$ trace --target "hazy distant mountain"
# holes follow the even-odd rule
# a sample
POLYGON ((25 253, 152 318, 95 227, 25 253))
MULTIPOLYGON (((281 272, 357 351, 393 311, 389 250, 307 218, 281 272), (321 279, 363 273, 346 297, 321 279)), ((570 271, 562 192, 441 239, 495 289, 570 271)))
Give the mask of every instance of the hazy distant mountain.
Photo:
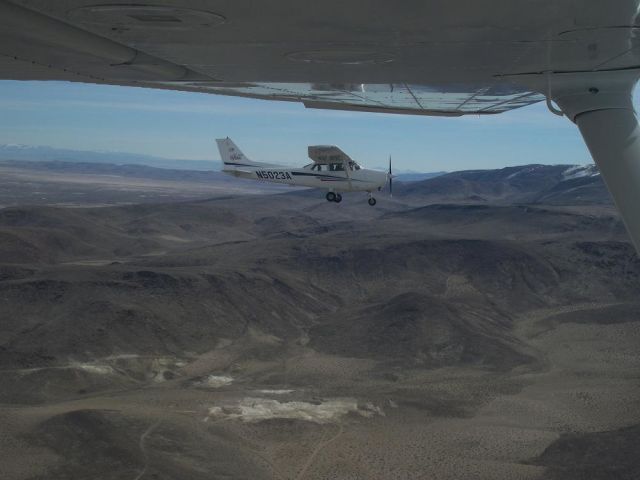
POLYGON ((288 192, 295 189, 285 185, 263 182, 256 182, 227 175, 219 171, 206 171, 160 168, 144 165, 51 161, 0 160, 0 208, 13 205, 31 204, 62 205, 106 205, 193 200, 231 195, 250 195, 288 192))
POLYGON ((149 155, 121 152, 101 151, 87 151, 55 148, 46 146, 33 146, 14 144, 0 144, 0 160, 37 161, 57 161, 91 163, 101 163, 137 165, 145 165, 162 168, 208 171, 221 169, 221 161, 184 160, 163 158, 149 155))
POLYGON ((394 179, 403 182, 412 182, 425 180, 443 175, 444 175, 448 172, 430 172, 426 173, 422 172, 409 171, 401 171, 398 173, 394 172, 394 179))
POLYGON ((185 169, 164 167, 157 167, 141 164, 120 164, 96 162, 66 161, 38 161, 0 160, 0 165, 9 166, 31 171, 93 175, 115 175, 125 177, 141 178, 157 180, 162 180, 196 182, 210 183, 214 181, 227 181, 231 184, 236 179, 219 171, 213 171, 185 169))
MULTIPOLYGON (((406 198, 410 197, 421 202, 507 202, 561 204, 603 204, 611 203, 610 197, 595 165, 542 165, 534 164, 491 170, 471 170, 448 173, 444 172, 421 173, 409 170, 397 170, 395 174, 394 195, 406 198)), ((203 161, 168 159, 153 156, 118 152, 103 152, 60 149, 44 146, 0 145, 0 161, 23 168, 69 173, 118 175, 130 177, 210 183, 215 179, 219 182, 230 178, 219 173, 222 164, 218 161, 203 161)))
POLYGON ((399 182, 393 194, 401 197, 416 196, 431 201, 452 201, 493 202, 497 201, 560 204, 610 203, 610 198, 596 165, 539 165, 535 164, 491 170, 472 170, 449 173, 425 180, 403 184, 399 182))
MULTIPOLYGON (((66 149, 61 149, 45 146, 34 146, 15 144, 0 144, 0 160, 31 161, 45 162, 50 161, 81 163, 98 163, 120 165, 144 165, 159 168, 181 170, 214 171, 220 171, 222 167, 221 160, 213 160, 209 161, 197 160, 170 159, 148 155, 123 152, 97 151, 89 151, 66 149)), ((417 181, 435 177, 447 172, 437 172, 427 173, 410 170, 399 170, 395 173, 399 181, 417 181)), ((386 167, 375 167, 379 170, 386 170, 386 167)))

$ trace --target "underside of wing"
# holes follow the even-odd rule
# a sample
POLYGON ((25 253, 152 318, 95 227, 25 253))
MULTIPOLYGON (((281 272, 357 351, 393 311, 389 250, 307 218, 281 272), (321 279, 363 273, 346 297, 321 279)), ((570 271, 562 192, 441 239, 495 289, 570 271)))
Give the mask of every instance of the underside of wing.
POLYGON ((489 86, 459 85, 373 84, 262 83, 234 84, 230 85, 200 82, 192 84, 170 84, 172 88, 189 89, 209 93, 272 100, 294 101, 301 102, 308 108, 369 112, 443 116, 459 116, 467 114, 494 114, 528 105, 544 100, 544 96, 506 84, 496 84, 489 86))
POLYGON ((307 107, 359 111, 450 116, 499 113, 543 100, 547 89, 527 83, 522 75, 545 75, 549 72, 593 72, 636 68, 640 61, 635 21, 637 2, 625 1, 604 3, 594 0, 406 0, 401 7, 384 0, 302 2, 295 0, 250 1, 246 0, 139 0, 131 3, 106 0, 0 0, 0 79, 33 80, 65 80, 179 90, 304 103, 307 107))
MULTIPOLYGON (((467 20, 453 17, 459 26, 441 16, 449 10, 447 2, 417 3, 401 12, 384 2, 366 3, 379 12, 363 12, 361 0, 344 4, 332 1, 307 11, 296 2, 279 0, 260 6, 243 2, 167 1, 126 3, 77 0, 54 2, 39 0, 0 0, 0 78, 22 80, 63 80, 179 90, 273 100, 302 102, 306 107, 355 111, 449 116, 498 113, 540 101, 544 97, 495 75, 512 72, 515 58, 538 58, 539 42, 531 41, 540 35, 535 29, 524 30, 520 25, 507 29, 469 27, 467 20), (416 18, 406 16, 408 11, 416 11, 416 18), (334 11, 345 13, 337 20, 334 11)), ((488 16, 472 2, 466 2, 470 15, 488 16)), ((504 8, 515 11, 510 2, 500 1, 504 8)))

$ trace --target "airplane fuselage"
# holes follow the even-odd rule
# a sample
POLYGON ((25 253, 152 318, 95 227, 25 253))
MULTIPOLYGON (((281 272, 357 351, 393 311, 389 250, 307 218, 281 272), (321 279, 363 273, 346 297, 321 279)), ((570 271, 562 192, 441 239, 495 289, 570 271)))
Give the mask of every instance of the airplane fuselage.
POLYGON ((237 177, 276 183, 324 189, 335 192, 367 191, 371 192, 383 187, 388 180, 388 176, 385 172, 363 169, 351 171, 349 177, 345 171, 315 171, 305 168, 293 168, 281 166, 265 167, 241 166, 235 167, 226 164, 223 172, 237 177))

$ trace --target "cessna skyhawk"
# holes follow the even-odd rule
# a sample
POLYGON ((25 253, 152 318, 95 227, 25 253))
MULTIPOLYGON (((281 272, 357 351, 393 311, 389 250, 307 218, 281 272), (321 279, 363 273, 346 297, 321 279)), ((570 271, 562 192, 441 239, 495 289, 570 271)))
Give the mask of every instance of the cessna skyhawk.
POLYGON ((338 203, 342 201, 342 192, 366 191, 369 195, 368 204, 373 206, 377 203, 372 194, 373 190, 381 190, 389 181, 389 189, 391 194, 392 185, 391 159, 389 159, 389 171, 385 172, 366 169, 362 167, 336 146, 328 145, 308 146, 308 156, 314 162, 299 168, 295 168, 279 165, 256 162, 249 160, 235 144, 229 137, 222 139, 216 139, 221 158, 224 164, 223 172, 237 177, 291 185, 327 189, 326 200, 338 203))

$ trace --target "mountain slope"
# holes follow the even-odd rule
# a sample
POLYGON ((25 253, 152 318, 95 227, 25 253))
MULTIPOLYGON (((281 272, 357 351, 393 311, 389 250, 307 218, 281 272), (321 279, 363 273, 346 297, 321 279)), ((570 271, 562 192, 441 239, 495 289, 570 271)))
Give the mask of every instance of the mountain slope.
POLYGON ((428 202, 474 202, 531 203, 574 204, 593 204, 610 203, 609 196, 596 168, 592 165, 585 166, 565 165, 538 165, 534 164, 493 170, 475 170, 455 172, 422 181, 407 184, 399 183, 393 194, 402 198, 411 197, 428 202))

